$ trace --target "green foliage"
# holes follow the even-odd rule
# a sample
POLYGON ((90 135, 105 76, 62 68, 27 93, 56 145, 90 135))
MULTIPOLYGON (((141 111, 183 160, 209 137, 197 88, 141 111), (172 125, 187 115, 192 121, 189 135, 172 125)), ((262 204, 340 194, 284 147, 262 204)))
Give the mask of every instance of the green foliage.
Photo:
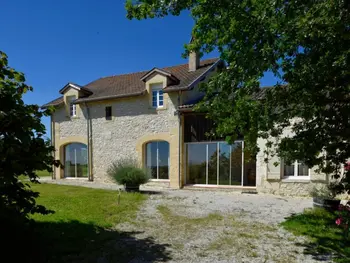
POLYGON ((32 91, 32 87, 25 84, 25 78, 23 74, 16 71, 8 66, 8 62, 6 54, 0 51, 0 223, 3 225, 15 224, 27 220, 29 214, 38 213, 49 213, 42 205, 37 205, 35 201, 39 194, 33 191, 24 183, 19 180, 19 176, 29 177, 31 182, 38 182, 36 171, 41 170, 51 171, 53 163, 57 165, 52 156, 54 148, 50 146, 50 142, 44 138, 45 132, 45 127, 41 122, 41 117, 49 115, 51 111, 47 110, 41 111, 38 105, 28 105, 24 103, 22 98, 24 93, 28 91, 32 91))
MULTIPOLYGON (((350 105, 350 73, 350 5, 344 0, 305 1, 245 0, 216 0, 212 1, 186 0, 177 1, 171 0, 140 0, 127 2, 128 17, 138 19, 160 17, 170 14, 179 15, 182 10, 190 10, 194 20, 193 41, 186 46, 185 56, 191 49, 205 53, 218 49, 222 58, 229 67, 216 75, 204 87, 207 96, 197 110, 207 111, 209 117, 216 121, 218 134, 226 136, 231 142, 237 138, 237 134, 243 134, 246 148, 253 154, 258 152, 257 138, 263 138, 267 140, 265 151, 268 156, 277 155, 286 160, 301 160, 310 166, 318 166, 321 171, 336 178, 341 176, 341 167, 350 157, 350 123, 349 119, 350 105), (257 95, 262 92, 259 81, 266 72, 272 72, 279 81, 274 88, 264 90, 264 99, 257 95), (287 126, 294 134, 287 138, 282 135, 287 126)), ((346 171, 346 176, 339 181, 337 192, 350 191, 350 171, 346 171)))
POLYGON ((147 198, 147 195, 135 193, 121 193, 119 206, 117 205, 116 192, 109 190, 92 189, 84 187, 44 184, 30 184, 32 189, 40 193, 37 203, 57 212, 47 215, 36 214, 31 216, 32 220, 27 228, 23 228, 17 233, 11 232, 9 239, 2 240, 2 245, 9 249, 2 248, 4 258, 10 258, 15 262, 95 262, 100 259, 102 254, 107 254, 110 262, 128 262, 135 257, 135 242, 142 249, 153 242, 148 243, 144 240, 136 241, 130 232, 115 231, 115 225, 121 223, 133 223, 140 207, 147 198), (124 245, 126 240, 134 240, 130 245, 124 245), (18 248, 21 253, 13 253, 13 248, 18 248), (9 252, 9 257, 4 256, 5 252, 9 252))
POLYGON ((108 170, 108 174, 113 180, 119 184, 124 185, 136 186, 147 183, 150 177, 149 176, 149 172, 145 169, 141 168, 136 160, 132 159, 129 159, 125 158, 114 162, 108 170))
POLYGON ((324 185, 322 186, 318 186, 320 187, 315 186, 311 189, 310 194, 312 197, 319 197, 325 199, 335 199, 336 195, 336 191, 333 191, 328 185, 324 185))
POLYGON ((303 214, 294 215, 286 219, 286 221, 281 224, 285 229, 292 232, 293 234, 306 236, 310 238, 309 244, 306 245, 306 252, 316 256, 333 254, 336 262, 349 262, 350 258, 350 245, 349 241, 345 239, 340 228, 337 227, 335 223, 336 217, 335 215, 323 209, 317 208, 319 209, 306 210, 303 214))

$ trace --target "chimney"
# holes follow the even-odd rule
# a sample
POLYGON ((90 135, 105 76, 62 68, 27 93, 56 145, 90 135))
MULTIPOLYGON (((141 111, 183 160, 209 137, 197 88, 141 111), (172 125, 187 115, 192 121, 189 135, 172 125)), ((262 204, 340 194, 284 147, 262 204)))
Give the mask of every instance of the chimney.
POLYGON ((195 71, 199 68, 200 62, 200 58, 198 52, 192 51, 191 51, 189 55, 189 60, 188 64, 190 73, 191 71, 195 71))

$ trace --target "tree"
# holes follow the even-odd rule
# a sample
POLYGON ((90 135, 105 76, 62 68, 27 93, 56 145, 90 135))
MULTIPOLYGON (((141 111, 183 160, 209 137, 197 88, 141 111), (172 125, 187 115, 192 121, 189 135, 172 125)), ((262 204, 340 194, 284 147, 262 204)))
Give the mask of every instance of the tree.
POLYGON ((0 221, 3 226, 16 225, 16 223, 24 223, 28 218, 29 214, 38 213, 44 214, 49 212, 45 207, 36 204, 35 198, 40 194, 32 191, 29 185, 19 180, 19 176, 27 176, 31 182, 38 183, 36 171, 41 170, 45 170, 52 171, 52 164, 58 165, 52 155, 54 148, 50 145, 49 141, 44 139, 45 131, 45 127, 41 122, 41 117, 50 115, 51 110, 47 110, 41 111, 38 105, 28 105, 23 102, 22 95, 28 91, 32 91, 32 87, 25 84, 25 78, 23 74, 16 71, 8 66, 8 62, 6 54, 0 51, 0 221))
MULTIPOLYGON (((349 120, 350 106, 350 64, 350 2, 343 0, 305 0, 301 1, 265 0, 140 0, 126 2, 127 17, 140 19, 180 14, 182 10, 190 10, 195 23, 192 32, 194 41, 186 46, 185 56, 191 50, 205 53, 218 49, 221 57, 229 67, 215 76, 204 88, 207 95, 199 108, 208 112, 209 117, 215 119, 218 125, 216 132, 225 135, 229 141, 235 140, 237 132, 244 135, 247 149, 254 153, 259 150, 256 143, 258 137, 266 138, 267 154, 274 154, 273 148, 279 157, 289 160, 303 160, 308 166, 318 166, 321 171, 338 178, 341 174, 339 168, 346 163, 350 156, 350 124, 349 120), (280 80, 273 88, 261 90, 259 81, 265 72, 271 72, 280 80), (288 138, 283 137, 283 129, 291 128, 293 135, 288 138)), ((350 192, 350 172, 346 171, 346 176, 341 179, 338 190, 350 192)))

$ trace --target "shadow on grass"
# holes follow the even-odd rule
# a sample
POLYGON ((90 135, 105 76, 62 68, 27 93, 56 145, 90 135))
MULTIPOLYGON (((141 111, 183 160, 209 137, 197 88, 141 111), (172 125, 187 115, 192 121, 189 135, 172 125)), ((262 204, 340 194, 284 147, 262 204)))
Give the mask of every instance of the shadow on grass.
MULTIPOLYGON (((90 224, 86 224, 75 221, 67 222, 35 222, 30 225, 30 229, 27 228, 21 231, 17 229, 14 234, 9 233, 7 240, 2 240, 2 244, 7 244, 1 247, 9 254, 1 256, 12 260, 7 262, 114 262, 128 262, 136 258, 143 261, 152 262, 156 261, 163 262, 170 260, 172 258, 166 248, 170 246, 166 244, 158 244, 151 238, 137 239, 133 236, 141 232, 124 232, 109 230, 90 224)), ((3 235, 2 238, 7 237, 3 235)))
POLYGON ((350 241, 345 239, 340 228, 335 225, 336 215, 325 210, 321 209, 311 209, 313 210, 306 211, 302 214, 297 214, 286 218, 286 221, 281 224, 284 228, 290 231, 296 235, 302 235, 310 237, 308 242, 302 243, 296 243, 296 245, 304 247, 304 254, 310 255, 315 259, 319 261, 326 261, 328 262, 332 259, 337 262, 350 262, 350 241))

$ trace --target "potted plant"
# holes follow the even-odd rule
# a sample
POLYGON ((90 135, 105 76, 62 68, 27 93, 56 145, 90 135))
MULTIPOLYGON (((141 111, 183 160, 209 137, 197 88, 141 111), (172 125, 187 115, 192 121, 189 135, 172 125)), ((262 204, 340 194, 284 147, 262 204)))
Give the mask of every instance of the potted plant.
POLYGON ((313 197, 313 206, 316 207, 320 207, 324 208, 328 210, 334 211, 338 209, 341 200, 337 199, 336 198, 337 193, 335 188, 332 183, 331 184, 313 188, 310 193, 313 197))
POLYGON ((140 185, 148 182, 149 178, 149 173, 147 169, 141 167, 137 161, 133 159, 129 158, 124 158, 112 163, 110 167, 107 172, 108 174, 117 184, 124 185, 126 191, 139 191, 140 185))

